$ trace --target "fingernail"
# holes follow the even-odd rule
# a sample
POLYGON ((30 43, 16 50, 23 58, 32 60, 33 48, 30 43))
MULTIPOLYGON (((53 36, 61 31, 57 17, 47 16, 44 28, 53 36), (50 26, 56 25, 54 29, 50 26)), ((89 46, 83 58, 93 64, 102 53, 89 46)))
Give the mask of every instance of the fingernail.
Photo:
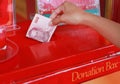
POLYGON ((51 26, 53 26, 52 20, 49 24, 51 26))

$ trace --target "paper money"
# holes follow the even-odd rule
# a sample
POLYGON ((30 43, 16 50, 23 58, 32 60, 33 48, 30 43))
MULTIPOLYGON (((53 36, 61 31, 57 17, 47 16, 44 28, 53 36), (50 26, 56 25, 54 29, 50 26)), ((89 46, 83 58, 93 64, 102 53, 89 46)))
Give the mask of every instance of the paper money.
POLYGON ((31 38, 38 41, 43 42, 49 42, 56 28, 56 26, 51 26, 49 25, 51 21, 51 19, 43 16, 39 14, 36 14, 34 17, 32 22, 27 32, 26 37, 31 38))

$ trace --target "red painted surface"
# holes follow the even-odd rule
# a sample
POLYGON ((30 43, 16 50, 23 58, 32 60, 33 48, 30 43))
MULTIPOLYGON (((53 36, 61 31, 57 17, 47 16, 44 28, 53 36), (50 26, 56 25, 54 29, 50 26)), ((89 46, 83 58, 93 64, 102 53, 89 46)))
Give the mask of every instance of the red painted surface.
POLYGON ((6 24, 8 22, 9 18, 9 14, 7 9, 8 7, 8 0, 0 0, 0 26, 2 24, 6 24))
POLYGON ((13 4, 13 1, 15 0, 0 0, 0 25, 6 25, 11 26, 15 24, 15 20, 14 16, 15 18, 14 14, 15 16, 14 11, 15 13, 13 6, 14 5, 16 4, 13 4))
POLYGON ((120 5, 120 0, 114 0, 113 3, 113 17, 112 15, 113 20, 119 23, 120 23, 120 7, 119 3, 120 5))
POLYGON ((27 12, 26 10, 27 14, 27 19, 29 20, 33 17, 36 12, 35 8, 36 9, 35 7, 37 6, 35 6, 36 4, 35 0, 26 0, 26 6, 27 12))
MULTIPOLYGON (((7 48, 6 55, 7 55, 5 59, 4 60, 0 60, 0 83, 7 83, 5 84, 12 82, 19 82, 23 80, 32 78, 33 77, 39 76, 41 77, 48 74, 68 68, 83 64, 91 60, 103 57, 108 54, 116 52, 120 50, 114 46, 109 45, 104 38, 100 36, 97 32, 91 29, 90 27, 81 25, 82 26, 75 26, 69 25, 58 27, 53 36, 50 42, 46 43, 42 43, 25 37, 28 28, 30 24, 30 22, 24 22, 19 24, 22 27, 20 28, 22 29, 11 32, 8 33, 8 37, 11 40, 7 40, 8 50, 7 48)), ((51 83, 53 84, 57 84, 56 81, 52 81, 56 83, 51 83)), ((42 83, 39 84, 45 84, 44 82, 45 78, 42 83)), ((55 79, 47 79, 49 81, 55 79)))
POLYGON ((100 0, 100 3, 101 15, 102 16, 104 17, 105 15, 105 0, 100 0))

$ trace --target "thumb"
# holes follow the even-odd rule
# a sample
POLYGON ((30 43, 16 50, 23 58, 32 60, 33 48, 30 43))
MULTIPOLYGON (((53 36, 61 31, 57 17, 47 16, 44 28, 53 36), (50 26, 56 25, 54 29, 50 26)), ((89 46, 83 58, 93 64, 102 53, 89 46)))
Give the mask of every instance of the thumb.
POLYGON ((61 16, 58 16, 52 20, 52 24, 55 25, 59 24, 59 23, 63 22, 61 18, 61 16))

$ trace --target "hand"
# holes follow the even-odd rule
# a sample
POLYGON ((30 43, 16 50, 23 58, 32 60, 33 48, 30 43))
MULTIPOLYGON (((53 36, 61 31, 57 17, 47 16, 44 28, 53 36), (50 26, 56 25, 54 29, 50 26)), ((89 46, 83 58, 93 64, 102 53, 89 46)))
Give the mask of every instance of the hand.
POLYGON ((69 2, 65 2, 54 11, 51 16, 53 26, 54 25, 56 25, 62 22, 63 23, 65 23, 73 25, 81 25, 79 24, 87 25, 96 30, 97 31, 111 42, 119 47, 120 47, 120 24, 107 19, 102 17, 98 16, 85 12, 84 11, 73 4, 69 2))
POLYGON ((85 18, 87 17, 87 15, 86 17, 87 13, 83 11, 83 10, 79 8, 75 5, 69 2, 65 2, 55 10, 52 14, 50 18, 52 19, 52 24, 55 25, 59 24, 60 23, 64 23, 74 25, 78 25, 83 23, 85 18))

